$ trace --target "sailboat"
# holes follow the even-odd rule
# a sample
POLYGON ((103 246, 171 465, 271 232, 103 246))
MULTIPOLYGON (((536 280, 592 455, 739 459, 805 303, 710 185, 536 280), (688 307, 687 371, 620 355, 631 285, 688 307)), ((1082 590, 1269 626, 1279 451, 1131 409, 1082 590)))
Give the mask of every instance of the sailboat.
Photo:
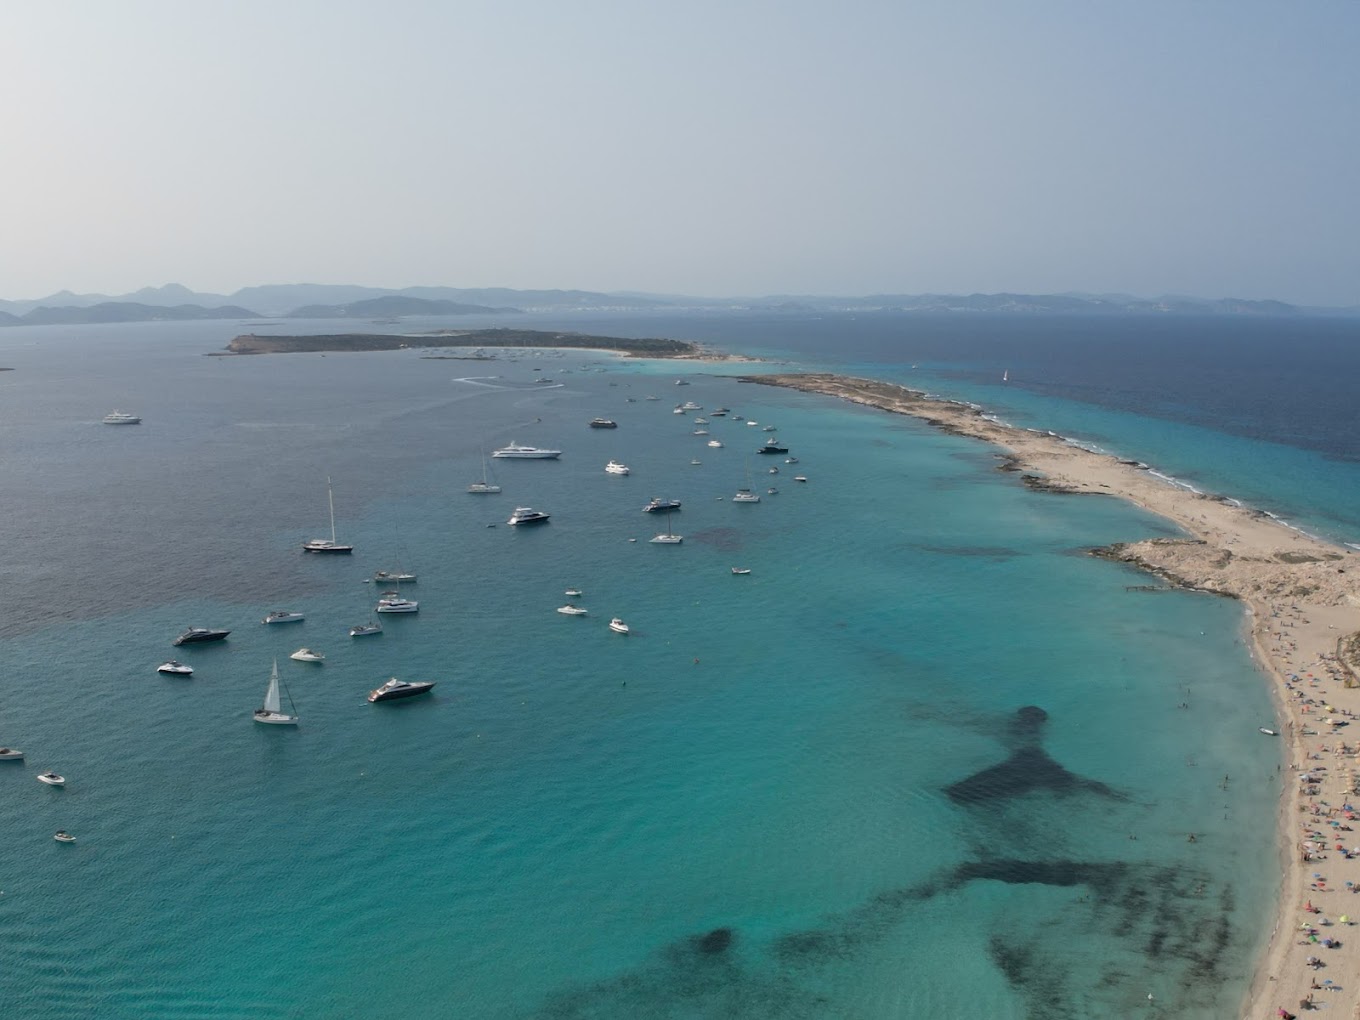
POLYGON ((680 544, 683 540, 683 536, 674 534, 671 527, 671 515, 666 515, 667 529, 664 534, 658 534, 649 540, 652 544, 680 544))
POLYGON ((746 468, 746 486, 739 489, 732 498, 732 502, 755 503, 760 501, 759 495, 753 492, 751 488, 751 481, 749 461, 746 468))
POLYGON ((487 467, 485 453, 483 449, 482 454, 482 477, 480 481, 476 481, 470 484, 467 489, 468 493, 481 494, 496 494, 501 492, 501 488, 498 484, 489 483, 487 479, 487 467))
MULTIPOLYGON (((299 717, 295 714, 286 714, 281 711, 280 689, 282 684, 277 667, 277 659, 273 664, 269 685, 266 691, 262 707, 255 710, 253 714, 254 720, 259 723, 282 725, 298 725, 299 717)), ((290 695, 287 695, 291 711, 297 712, 290 695)), ((283 685, 283 692, 287 694, 286 685, 283 685)))
POLYGON ((331 480, 328 476, 328 497, 330 516, 331 536, 329 540, 323 539, 311 539, 303 544, 304 551, 314 553, 351 554, 354 546, 341 544, 336 541, 334 514, 333 494, 331 486, 331 480))

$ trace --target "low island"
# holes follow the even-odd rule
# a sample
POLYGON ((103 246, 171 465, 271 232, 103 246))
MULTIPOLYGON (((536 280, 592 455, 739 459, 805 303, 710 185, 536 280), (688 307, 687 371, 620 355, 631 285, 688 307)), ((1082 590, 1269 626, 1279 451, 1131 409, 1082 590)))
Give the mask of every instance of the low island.
POLYGON ((1179 524, 1186 537, 1149 539, 1090 551, 1094 554, 1139 568, 1172 585, 1242 600, 1252 652, 1273 681, 1285 724, 1242 739, 1284 738, 1291 778, 1282 792, 1278 821, 1282 859, 1278 910, 1242 1016, 1263 1017, 1282 1009, 1313 1008, 1313 997, 1327 988, 1325 1004, 1336 1016, 1353 1016, 1360 1007, 1360 938, 1349 931, 1360 905, 1360 859, 1350 828, 1360 828, 1360 813, 1351 806, 1360 787, 1360 747, 1343 730, 1360 715, 1360 568, 1354 551, 1313 537, 1235 501, 1172 483, 1140 463, 1085 449, 1054 433, 1018 427, 997 420, 971 404, 934 397, 888 382, 826 374, 772 374, 742 377, 741 381, 818 393, 917 418, 949 433, 988 442, 1001 450, 998 468, 1018 473, 1024 484, 1051 493, 1108 495, 1123 499, 1179 524), (1317 967, 1328 965, 1332 978, 1323 984, 1317 967))
POLYGON ((708 358, 710 353, 694 342, 662 338, 622 338, 575 333, 499 328, 467 330, 448 330, 419 334, 373 334, 361 333, 306 335, 268 335, 246 334, 235 337, 228 345, 225 353, 241 355, 254 354, 388 351, 405 349, 478 348, 556 348, 609 351, 636 357, 686 359, 708 358))

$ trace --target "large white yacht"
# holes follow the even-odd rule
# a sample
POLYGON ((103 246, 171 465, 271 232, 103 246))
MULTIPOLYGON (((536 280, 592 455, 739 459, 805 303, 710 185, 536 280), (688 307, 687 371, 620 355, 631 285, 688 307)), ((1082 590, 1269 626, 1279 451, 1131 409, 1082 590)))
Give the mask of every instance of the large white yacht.
POLYGON ((562 451, 519 444, 512 441, 509 445, 493 452, 493 458, 538 459, 555 459, 560 456, 562 451))
POLYGON ((105 416, 102 420, 104 424, 113 425, 125 425, 140 424, 142 420, 141 417, 118 410, 115 410, 105 416))
POLYGON ((617 475, 630 475, 630 468, 623 463, 611 460, 606 464, 605 469, 606 473, 617 475))
POLYGON ((417 601, 405 598, 394 591, 384 593, 377 603, 375 611, 379 613, 417 613, 420 605, 417 601))

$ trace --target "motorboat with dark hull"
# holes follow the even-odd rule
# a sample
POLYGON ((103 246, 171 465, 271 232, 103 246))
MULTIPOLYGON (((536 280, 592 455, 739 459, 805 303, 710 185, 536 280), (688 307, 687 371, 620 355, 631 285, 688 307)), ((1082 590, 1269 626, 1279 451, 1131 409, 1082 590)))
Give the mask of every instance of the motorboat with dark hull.
POLYGON ((611 419, 599 418, 595 418, 588 423, 590 428, 607 429, 613 429, 618 427, 617 422, 611 419))
POLYGON ((772 437, 762 446, 756 451, 761 454, 788 454, 788 448, 779 445, 776 439, 772 437))
POLYGON ((538 511, 527 507, 520 507, 515 509, 511 517, 507 520, 507 524, 514 526, 529 524, 536 524, 548 521, 551 515, 545 512, 538 511))
POLYGON ((393 677, 379 687, 368 694, 367 699, 370 703, 374 703, 404 699, 428 693, 437 684, 433 682, 405 682, 393 677))
POLYGON ((231 632, 227 630, 199 627, 190 627, 172 642, 176 646, 193 643, 211 642, 225 639, 231 632))
POLYGON ((674 511, 680 510, 682 505, 680 500, 654 498, 642 508, 642 512, 655 513, 668 513, 674 511))

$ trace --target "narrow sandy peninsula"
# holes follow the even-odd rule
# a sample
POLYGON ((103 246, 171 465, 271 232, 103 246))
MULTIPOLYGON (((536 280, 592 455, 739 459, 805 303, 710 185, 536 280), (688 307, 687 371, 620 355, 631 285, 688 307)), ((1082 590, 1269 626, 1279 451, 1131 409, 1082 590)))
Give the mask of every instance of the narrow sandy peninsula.
POLYGON ((1081 448, 1056 435, 1019 428, 993 420, 971 405, 935 398, 890 383, 825 374, 774 374, 743 377, 743 381, 819 393, 917 418, 950 433, 986 441, 1007 452, 1000 467, 1018 472, 1027 485, 1055 493, 1102 494, 1124 499, 1179 524, 1188 537, 1121 544, 1092 552, 1145 569, 1173 584, 1242 600, 1253 653, 1273 680, 1282 710, 1291 772, 1279 808, 1282 878, 1274 927, 1241 1015, 1250 1018, 1272 1018, 1317 1008, 1339 1017, 1360 1017, 1360 812, 1347 809, 1352 800, 1360 808, 1360 632, 1360 557, 1222 497, 1198 493, 1157 476, 1144 465, 1081 448))

